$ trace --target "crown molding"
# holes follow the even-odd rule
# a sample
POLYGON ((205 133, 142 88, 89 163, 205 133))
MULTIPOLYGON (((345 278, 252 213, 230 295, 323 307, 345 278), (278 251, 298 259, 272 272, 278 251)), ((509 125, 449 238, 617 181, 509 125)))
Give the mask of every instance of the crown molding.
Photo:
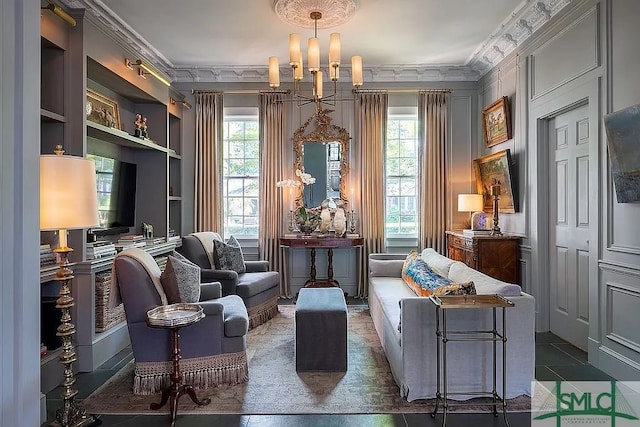
MULTIPOLYGON (((477 81, 487 72, 498 64, 560 11, 571 3, 580 0, 525 0, 474 52, 463 66, 398 65, 374 67, 363 70, 367 77, 366 81, 379 82, 408 81, 477 81)), ((176 82, 265 82, 268 78, 268 67, 234 67, 175 65, 100 0, 59 0, 61 4, 71 8, 83 8, 87 10, 86 17, 94 24, 124 47, 138 55, 176 82)), ((282 73, 285 77, 290 70, 281 69, 282 73)), ((345 70, 349 75, 351 70, 345 70)))

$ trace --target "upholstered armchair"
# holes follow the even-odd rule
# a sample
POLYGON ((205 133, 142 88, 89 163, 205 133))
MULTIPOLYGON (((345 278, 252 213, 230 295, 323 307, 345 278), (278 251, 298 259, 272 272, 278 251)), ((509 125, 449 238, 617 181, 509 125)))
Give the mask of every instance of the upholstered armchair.
POLYGON ((273 318, 278 311, 277 304, 279 296, 280 274, 276 271, 268 271, 269 265, 267 261, 241 261, 244 265, 244 272, 239 273, 230 269, 216 268, 214 257, 215 247, 214 240, 222 243, 222 238, 218 233, 211 232, 193 233, 182 238, 182 245, 179 251, 188 259, 201 267, 201 282, 219 281, 222 285, 222 295, 239 295, 245 303, 249 317, 249 327, 253 328, 273 318))
MULTIPOLYGON (((219 384, 235 384, 248 381, 246 350, 246 336, 248 329, 248 316, 242 299, 235 295, 221 297, 221 283, 207 283, 200 286, 200 304, 206 316, 198 322, 180 330, 181 368, 184 378, 196 388, 200 389, 219 384)), ((135 363, 133 394, 150 394, 159 393, 170 384, 172 349, 171 332, 167 329, 152 328, 147 325, 147 311, 163 304, 167 297, 160 282, 161 270, 151 255, 139 249, 129 249, 118 255, 114 261, 111 292, 118 295, 114 298, 123 302, 135 363)))

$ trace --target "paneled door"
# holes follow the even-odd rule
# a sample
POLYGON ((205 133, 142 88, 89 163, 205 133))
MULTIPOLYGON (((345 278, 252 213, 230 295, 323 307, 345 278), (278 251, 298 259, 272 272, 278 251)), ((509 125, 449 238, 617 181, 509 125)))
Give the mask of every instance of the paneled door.
POLYGON ((554 117, 549 123, 549 149, 550 159, 549 206, 550 324, 551 332, 586 351, 587 345, 589 314, 589 244, 590 210, 597 207, 589 205, 589 194, 593 189, 589 188, 590 163, 589 152, 590 139, 597 136, 589 134, 588 105, 582 105, 554 117))

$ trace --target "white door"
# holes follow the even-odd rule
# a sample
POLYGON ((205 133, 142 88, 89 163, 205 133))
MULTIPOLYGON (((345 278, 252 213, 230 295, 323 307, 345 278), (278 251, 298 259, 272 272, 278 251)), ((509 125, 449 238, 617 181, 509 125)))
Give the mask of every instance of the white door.
POLYGON ((586 351, 587 347, 589 312, 589 210, 597 207, 589 205, 589 192, 597 190, 589 188, 590 163, 589 152, 590 137, 597 137, 589 134, 588 105, 583 105, 559 115, 550 120, 549 127, 550 178, 549 189, 549 203, 550 327, 552 332, 574 345, 586 351))

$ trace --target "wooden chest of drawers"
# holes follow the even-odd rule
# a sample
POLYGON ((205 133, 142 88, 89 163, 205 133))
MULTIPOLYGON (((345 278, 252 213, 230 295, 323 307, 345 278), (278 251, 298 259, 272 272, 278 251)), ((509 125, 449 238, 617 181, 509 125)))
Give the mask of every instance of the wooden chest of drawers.
POLYGON ((520 284, 519 277, 519 237, 506 235, 498 236, 481 235, 477 236, 465 236, 462 232, 446 231, 447 239, 448 257, 454 260, 463 262, 468 266, 483 273, 500 280, 511 283, 520 284))

